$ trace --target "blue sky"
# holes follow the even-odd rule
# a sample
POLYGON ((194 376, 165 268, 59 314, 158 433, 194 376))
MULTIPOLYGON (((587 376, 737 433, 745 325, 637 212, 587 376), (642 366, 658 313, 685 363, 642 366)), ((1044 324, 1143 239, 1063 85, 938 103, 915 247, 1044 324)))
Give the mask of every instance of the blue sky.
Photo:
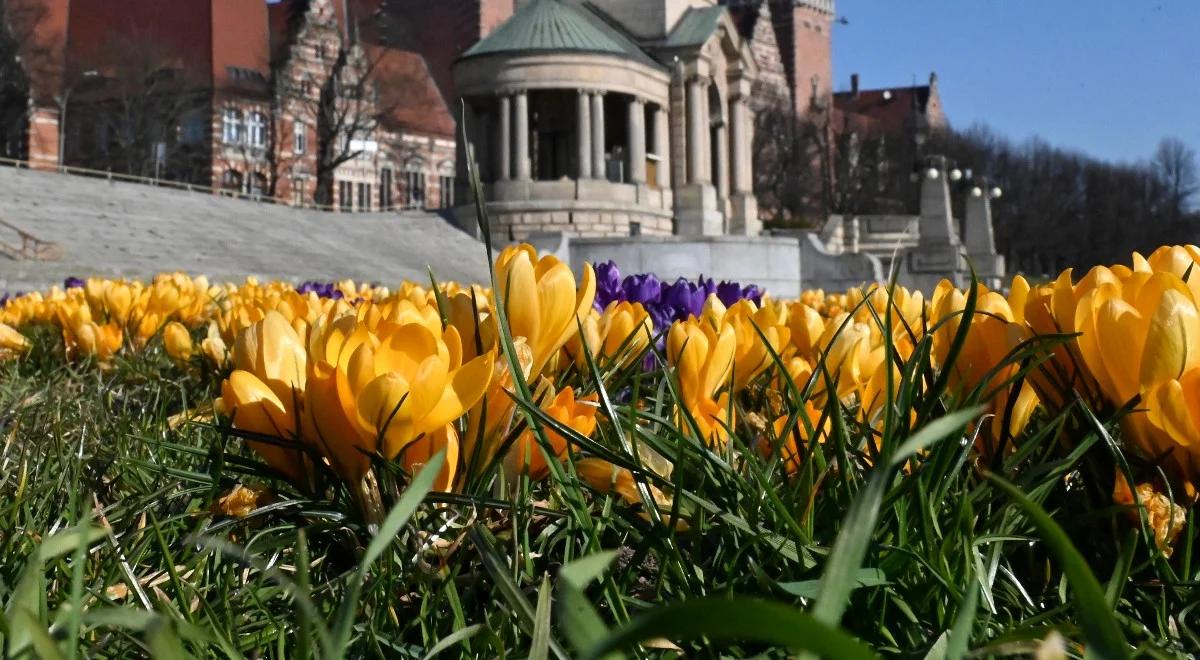
POLYGON ((834 88, 848 89, 850 74, 858 71, 865 89, 904 85, 927 80, 930 70, 936 70, 946 113, 953 124, 964 128, 978 121, 1017 141, 1037 134, 1058 146, 1080 150, 1106 159, 1132 161, 1149 157, 1160 138, 1173 134, 1200 152, 1200 0, 838 0, 838 11, 850 24, 834 26, 834 88))

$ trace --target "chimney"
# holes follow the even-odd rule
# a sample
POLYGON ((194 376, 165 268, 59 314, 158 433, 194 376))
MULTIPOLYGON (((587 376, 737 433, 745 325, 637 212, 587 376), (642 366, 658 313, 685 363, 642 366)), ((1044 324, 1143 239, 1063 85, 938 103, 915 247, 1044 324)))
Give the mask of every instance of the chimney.
POLYGON ((858 98, 859 94, 859 74, 853 73, 851 76, 851 93, 853 98, 858 98))

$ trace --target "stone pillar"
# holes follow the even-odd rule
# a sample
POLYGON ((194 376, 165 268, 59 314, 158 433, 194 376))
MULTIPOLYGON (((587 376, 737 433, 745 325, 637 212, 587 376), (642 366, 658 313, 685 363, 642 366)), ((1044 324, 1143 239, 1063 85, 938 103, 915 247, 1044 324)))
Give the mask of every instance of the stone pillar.
POLYGON ((970 255, 996 253, 988 192, 985 187, 975 187, 969 193, 966 200, 966 215, 963 234, 963 244, 970 255))
POLYGON ((730 153, 729 124, 723 120, 716 128, 715 134, 716 144, 710 153, 716 158, 716 169, 718 198, 723 201, 728 199, 730 194, 730 153))
POLYGON ((592 94, 591 100, 592 104, 591 116, 592 124, 592 168, 594 177, 600 179, 607 179, 605 156, 604 92, 598 90, 592 94))
POLYGON ((947 180, 947 173, 944 167, 932 166, 922 173, 922 188, 920 204, 919 237, 919 244, 939 247, 947 245, 960 245, 952 215, 950 196, 947 180))
POLYGON ((706 102, 700 80, 692 79, 687 82, 687 127, 688 131, 687 148, 687 158, 688 184, 705 183, 709 176, 704 167, 703 148, 708 129, 704 116, 703 106, 706 102))
POLYGON ((734 193, 744 193, 752 190, 752 166, 751 141, 752 125, 747 107, 747 99, 743 96, 735 96, 731 103, 730 139, 731 143, 733 179, 731 183, 734 193))
POLYGON ((528 95, 527 91, 522 90, 515 93, 514 104, 514 127, 515 143, 514 164, 515 176, 518 180, 527 181, 531 178, 531 165, 529 149, 529 130, 528 95))
POLYGON ((646 165, 645 114, 644 102, 635 96, 628 104, 628 145, 630 181, 635 184, 645 184, 647 176, 646 165))
POLYGON ((751 87, 748 81, 740 80, 731 85, 730 120, 729 124, 730 138, 731 178, 732 194, 730 199, 731 215, 729 229, 732 234, 756 236, 762 232, 762 224, 753 190, 753 155, 752 151, 753 135, 753 113, 749 106, 751 87))
POLYGON ((909 251, 901 267, 900 280, 902 284, 931 292, 941 279, 948 279, 956 286, 963 287, 969 278, 969 271, 952 215, 947 177, 947 170, 944 159, 935 159, 922 175, 921 210, 918 227, 919 235, 918 245, 909 251))
POLYGON ((660 106, 655 112, 654 119, 655 125, 653 149, 659 160, 656 185, 662 189, 670 188, 670 170, 671 166, 668 134, 669 128, 668 114, 664 108, 660 106))
POLYGON ((966 199, 966 215, 963 230, 963 241, 964 247, 980 281, 990 288, 999 288, 1006 273, 1006 259, 997 253, 995 245, 991 213, 989 191, 985 181, 970 190, 966 199))
POLYGON ((512 156, 513 152, 512 135, 512 123, 511 102, 510 95, 502 94, 499 99, 499 146, 497 150, 498 162, 498 179, 506 181, 512 179, 512 156))
POLYGON ((700 126, 700 142, 699 146, 701 177, 701 181, 712 184, 712 159, 714 155, 712 140, 712 119, 708 99, 708 90, 709 84, 706 80, 701 86, 700 102, 699 107, 701 117, 700 126))
POLYGON ((576 128, 578 153, 578 179, 590 179, 593 175, 592 162, 592 143, 591 138, 592 126, 590 93, 584 90, 579 90, 577 100, 577 124, 576 128))

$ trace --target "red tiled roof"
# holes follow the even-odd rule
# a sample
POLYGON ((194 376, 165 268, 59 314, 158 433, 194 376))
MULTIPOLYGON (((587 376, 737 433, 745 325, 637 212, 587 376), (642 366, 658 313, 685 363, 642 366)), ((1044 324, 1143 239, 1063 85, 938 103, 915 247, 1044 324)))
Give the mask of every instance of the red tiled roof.
POLYGON ((886 132, 899 131, 911 126, 913 122, 927 114, 931 97, 931 86, 921 86, 886 89, 860 90, 856 93, 852 92, 839 92, 834 95, 835 108, 840 112, 864 117, 870 121, 863 125, 876 127, 886 132))
POLYGON ((456 128, 456 123, 448 105, 440 92, 424 59, 420 54, 411 51, 368 44, 366 50, 373 65, 372 76, 379 91, 379 108, 382 114, 381 122, 388 128, 406 130, 453 139, 456 128))

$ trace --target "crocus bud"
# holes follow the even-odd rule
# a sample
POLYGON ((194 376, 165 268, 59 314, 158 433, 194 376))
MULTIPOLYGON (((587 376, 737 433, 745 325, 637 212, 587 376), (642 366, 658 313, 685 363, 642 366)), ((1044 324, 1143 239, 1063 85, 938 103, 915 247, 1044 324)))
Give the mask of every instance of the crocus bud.
POLYGON ((190 359, 194 351, 194 346, 188 328, 176 321, 167 324, 163 331, 163 342, 169 356, 179 362, 185 362, 190 359))

